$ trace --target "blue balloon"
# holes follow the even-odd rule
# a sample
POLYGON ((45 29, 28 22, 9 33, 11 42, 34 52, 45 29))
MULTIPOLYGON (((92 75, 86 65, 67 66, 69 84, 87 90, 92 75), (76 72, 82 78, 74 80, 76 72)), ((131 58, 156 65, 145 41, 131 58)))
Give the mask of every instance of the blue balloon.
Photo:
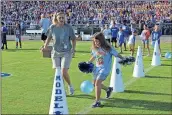
POLYGON ((172 55, 170 52, 168 52, 165 54, 165 58, 167 58, 167 59, 171 58, 171 54, 172 55))
POLYGON ((81 91, 86 94, 88 94, 92 92, 94 88, 94 87, 92 83, 93 82, 91 82, 88 80, 84 81, 83 81, 80 86, 81 91))
POLYGON ((169 54, 168 59, 171 59, 172 57, 172 53, 170 53, 170 56, 169 54))

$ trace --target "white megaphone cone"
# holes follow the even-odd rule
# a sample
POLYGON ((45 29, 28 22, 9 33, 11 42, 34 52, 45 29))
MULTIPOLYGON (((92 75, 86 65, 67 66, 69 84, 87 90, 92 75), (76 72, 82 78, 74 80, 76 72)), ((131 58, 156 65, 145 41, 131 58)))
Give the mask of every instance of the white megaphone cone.
POLYGON ((138 46, 138 51, 137 52, 135 64, 133 74, 134 77, 144 77, 145 75, 144 71, 143 60, 142 55, 141 46, 138 46))
POLYGON ((68 108, 67 103, 66 96, 64 88, 63 79, 61 75, 61 68, 59 67, 60 68, 56 68, 56 74, 55 72, 54 82, 53 86, 51 99, 49 111, 49 114, 68 114, 68 108))
POLYGON ((152 61, 151 65, 153 66, 157 66, 161 65, 160 54, 159 46, 158 45, 158 41, 156 40, 153 54, 152 61))
POLYGON ((112 71, 111 79, 110 83, 110 87, 113 87, 113 92, 124 92, 124 86, 123 82, 122 77, 121 67, 119 63, 118 63, 120 59, 116 57, 115 59, 114 57, 114 61, 112 71))

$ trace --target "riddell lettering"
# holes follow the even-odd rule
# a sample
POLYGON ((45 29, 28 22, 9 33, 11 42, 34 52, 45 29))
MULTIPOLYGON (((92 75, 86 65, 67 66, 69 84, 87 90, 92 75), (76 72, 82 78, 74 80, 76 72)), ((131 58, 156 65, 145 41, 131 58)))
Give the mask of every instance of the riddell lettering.
POLYGON ((57 80, 61 81, 60 76, 56 76, 56 80, 57 80))
POLYGON ((60 82, 56 82, 56 87, 61 87, 61 86, 60 82))
POLYGON ((59 103, 54 103, 54 108, 63 108, 63 106, 60 106, 59 103))
POLYGON ((60 89, 56 89, 55 92, 56 90, 55 94, 62 94, 62 90, 60 89))
POLYGON ((60 87, 61 87, 61 83, 59 81, 61 80, 60 76, 56 76, 56 82, 57 80, 56 84, 55 88, 56 86, 55 93, 56 97, 55 95, 54 106, 54 108, 63 108, 63 105, 59 104, 61 103, 58 103, 63 101, 63 97, 60 95, 58 94, 62 94, 62 91, 60 87), (58 88, 58 89, 57 90, 57 88, 58 88))
POLYGON ((55 111, 54 113, 55 115, 59 115, 63 113, 59 111, 55 111))
POLYGON ((63 101, 62 96, 55 96, 55 101, 63 101))

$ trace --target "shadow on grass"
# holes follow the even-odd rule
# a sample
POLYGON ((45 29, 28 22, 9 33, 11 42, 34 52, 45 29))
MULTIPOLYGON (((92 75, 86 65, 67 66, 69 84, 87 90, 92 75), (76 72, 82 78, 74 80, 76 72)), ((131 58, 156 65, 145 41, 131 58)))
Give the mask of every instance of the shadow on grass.
POLYGON ((172 79, 172 77, 167 77, 155 76, 151 76, 147 75, 144 77, 149 78, 153 78, 166 79, 172 79))
POLYGON ((161 64, 161 66, 172 66, 171 64, 161 64))
POLYGON ((91 51, 76 51, 76 53, 89 53, 90 55, 91 51))
MULTIPOLYGON (((162 58, 161 61, 165 62, 164 61, 168 61, 171 62, 171 60, 170 59, 164 59, 162 58), (163 60, 162 60, 163 59, 163 60)), ((152 62, 152 59, 150 60, 150 59, 144 59, 144 61, 149 61, 152 62)))
POLYGON ((23 49, 17 48, 19 49, 11 49, 5 50, 3 51, 11 52, 24 51, 30 51, 37 50, 41 50, 39 49, 23 49))
POLYGON ((172 94, 159 93, 153 92, 139 91, 129 90, 125 90, 125 93, 132 93, 141 94, 154 95, 163 95, 172 96, 172 94))
POLYGON ((85 94, 82 94, 78 95, 68 95, 65 97, 71 97, 78 98, 82 98, 85 99, 83 98, 92 99, 94 100, 95 98, 95 96, 85 94))
MULTIPOLYGON (((104 99, 100 99, 104 102, 102 103, 103 107, 108 107, 125 108, 133 109, 144 110, 152 110, 169 111, 170 113, 171 109, 171 103, 167 102, 162 102, 146 100, 133 100, 117 98, 104 99)), ((125 93, 136 93, 140 94, 157 95, 168 95, 170 96, 171 94, 158 93, 150 92, 139 91, 125 90, 125 93)), ((81 94, 79 95, 71 95, 73 96, 68 95, 67 97, 77 98, 90 99, 94 100, 95 98, 95 97, 91 95, 81 94)))
POLYGON ((165 102, 152 101, 144 100, 132 100, 126 99, 114 98, 112 99, 104 99, 104 104, 103 102, 104 107, 109 107, 124 108, 134 109, 145 110, 152 110, 169 111, 170 113, 171 109, 171 103, 165 102))

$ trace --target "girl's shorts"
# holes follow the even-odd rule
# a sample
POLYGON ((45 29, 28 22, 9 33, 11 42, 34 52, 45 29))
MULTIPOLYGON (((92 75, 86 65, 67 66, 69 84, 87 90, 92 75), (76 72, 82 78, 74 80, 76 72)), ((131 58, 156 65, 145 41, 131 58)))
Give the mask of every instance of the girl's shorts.
POLYGON ((128 44, 128 45, 130 49, 134 49, 134 44, 128 44))
POLYGON ((95 68, 93 72, 93 76, 94 78, 92 79, 97 80, 103 80, 103 81, 107 78, 108 74, 106 73, 104 69, 99 68, 95 68))
MULTIPOLYGON (((152 41, 151 44, 154 49, 155 43, 155 41, 152 41)), ((158 42, 158 45, 160 45, 160 39, 158 42)))
POLYGON ((120 47, 121 47, 123 43, 126 43, 123 41, 119 41, 119 43, 118 43, 120 47))
POLYGON ((145 44, 149 44, 149 39, 145 40, 142 40, 142 43, 145 44))

